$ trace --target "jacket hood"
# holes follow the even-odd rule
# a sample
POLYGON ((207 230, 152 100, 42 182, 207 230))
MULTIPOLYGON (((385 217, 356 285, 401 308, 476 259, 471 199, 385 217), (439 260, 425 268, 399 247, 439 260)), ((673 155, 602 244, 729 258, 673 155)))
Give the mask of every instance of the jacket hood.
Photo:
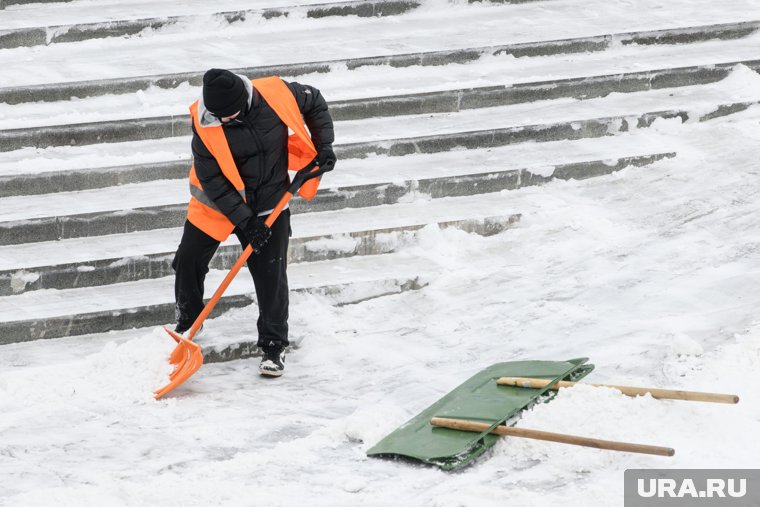
MULTIPOLYGON (((199 122, 202 127, 207 127, 220 126, 222 125, 221 121, 210 113, 204 104, 202 90, 198 103, 198 108, 199 122)), ((246 88, 248 95, 248 108, 250 109, 253 99, 254 94, 253 91, 253 86, 250 79, 242 75, 236 74, 243 82, 246 88)))

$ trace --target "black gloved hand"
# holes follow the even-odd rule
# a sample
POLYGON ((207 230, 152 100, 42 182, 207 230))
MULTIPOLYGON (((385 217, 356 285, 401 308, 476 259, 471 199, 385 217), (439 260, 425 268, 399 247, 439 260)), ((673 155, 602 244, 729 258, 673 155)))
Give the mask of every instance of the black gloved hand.
POLYGON ((270 228, 266 226, 264 217, 251 217, 239 227, 241 228, 248 242, 252 246, 254 253, 258 254, 270 238, 272 233, 270 228))
POLYGON ((317 164, 320 168, 324 168, 325 172, 330 171, 334 168, 337 158, 330 144, 326 144, 324 145, 319 145, 317 148, 317 156, 316 158, 317 164))

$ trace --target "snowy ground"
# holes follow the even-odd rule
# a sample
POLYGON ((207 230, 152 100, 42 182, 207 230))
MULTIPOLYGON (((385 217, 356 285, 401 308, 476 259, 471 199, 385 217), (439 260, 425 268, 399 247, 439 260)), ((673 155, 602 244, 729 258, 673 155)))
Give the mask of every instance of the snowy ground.
MULTIPOLYGON (((289 356, 287 375, 273 382, 258 378, 255 359, 206 366, 174 396, 156 403, 150 392, 164 381, 169 340, 153 329, 114 333, 106 346, 101 336, 2 347, 0 377, 0 478, 0 505, 349 505, 503 506, 622 505, 622 473, 629 467, 756 467, 760 445, 754 436, 760 431, 760 396, 751 387, 760 370, 760 292, 757 162, 760 151, 760 108, 709 123, 681 125, 678 119, 656 123, 664 145, 680 154, 674 159, 584 182, 561 182, 502 194, 506 206, 524 213, 520 227, 491 238, 429 228, 399 258, 426 259, 438 274, 421 290, 336 308, 325 298, 299 295, 294 302, 292 328, 301 346, 289 356), (738 393, 742 403, 730 406, 626 398, 610 390, 585 388, 563 391, 556 400, 527 414, 520 426, 675 447, 675 458, 647 457, 505 438, 485 457, 460 473, 365 457, 364 452, 380 438, 483 367, 499 361, 533 358, 563 359, 589 355, 598 368, 588 380, 738 393)), ((250 307, 211 322, 206 340, 213 341, 215 333, 249 338, 253 332, 250 307)))
MULTIPOLYGON (((343 306, 337 297, 294 294, 291 308, 292 350, 284 378, 269 381, 257 376, 257 359, 207 365, 171 396, 155 402, 151 392, 166 382, 166 358, 173 344, 158 328, 0 346, 0 506, 259 506, 263 505, 476 507, 580 505, 622 507, 623 471, 630 468, 754 468, 760 452, 760 397, 752 382, 760 373, 760 240, 759 215, 760 107, 706 123, 657 120, 653 127, 605 139, 515 145, 502 148, 399 157, 346 161, 328 178, 330 187, 524 167, 549 175, 557 163, 676 151, 678 157, 587 181, 560 182, 482 197, 432 201, 420 194, 390 211, 454 218, 468 214, 521 213, 517 227, 490 238, 429 226, 396 253, 329 264, 317 263, 290 268, 295 287, 300 275, 364 280, 369 295, 373 281, 412 271, 427 285, 420 289, 343 306), (618 453, 507 438, 474 464, 456 474, 407 463, 367 458, 365 452, 384 436, 481 369, 499 361, 585 357, 598 366, 587 381, 737 393, 742 401, 734 406, 626 398, 610 389, 576 388, 525 414, 518 426, 676 448, 673 459, 618 453)), ((713 0, 557 0, 511 5, 429 0, 408 15, 387 18, 259 19, 228 25, 205 15, 213 11, 250 8, 250 2, 84 0, 60 5, 13 6, 0 11, 0 29, 169 15, 200 15, 191 21, 130 37, 1 50, 2 87, 198 70, 213 66, 241 67, 492 45, 760 19, 760 2, 736 0, 729 7, 713 0)), ((331 100, 514 83, 756 59, 760 35, 737 40, 670 46, 620 46, 606 52, 533 58, 487 57, 470 64, 404 68, 372 67, 307 76, 331 100)), ((721 83, 582 101, 562 100, 454 113, 341 122, 338 142, 493 128, 679 108, 698 113, 732 101, 760 102, 760 77, 742 65, 721 83)), ((175 89, 38 104, 0 105, 0 129, 184 113, 199 89, 184 84, 175 89)), ((187 137, 136 143, 17 150, 0 155, 0 176, 187 158, 187 137)), ((0 218, 6 220, 113 208, 114 194, 143 205, 175 203, 187 198, 181 181, 172 181, 50 196, 0 199, 0 218)), ((141 241, 114 236, 96 248, 99 237, 0 248, 0 266, 10 269, 109 256, 112 252, 155 253, 178 231, 139 232, 141 241)), ((388 209, 294 216, 295 236, 375 227, 388 209)), ((254 340, 256 309, 248 307, 210 321, 201 342, 207 347, 254 340)), ((172 297, 170 280, 148 280, 154 298, 172 297)), ((104 296, 113 286, 89 296, 93 304, 122 306, 104 296)), ((290 0, 261 0, 256 8, 304 3, 290 0)), ((13 302, 32 302, 45 291, 30 291, 13 302)), ((23 314, 7 304, 0 311, 5 320, 23 314)), ((250 281, 241 274, 234 290, 251 291, 250 281)), ((69 314, 74 292, 59 291, 69 314)), ((47 311, 28 303, 27 311, 47 311)))

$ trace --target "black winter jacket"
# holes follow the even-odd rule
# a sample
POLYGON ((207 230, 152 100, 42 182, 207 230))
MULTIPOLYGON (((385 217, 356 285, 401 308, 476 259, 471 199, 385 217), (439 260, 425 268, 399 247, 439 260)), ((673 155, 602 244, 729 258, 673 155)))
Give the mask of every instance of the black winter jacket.
MULTIPOLYGON (((237 118, 242 121, 231 124, 223 124, 224 132, 240 175, 245 185, 246 203, 223 174, 219 165, 204 144, 193 127, 192 151, 196 173, 204 192, 233 224, 242 225, 251 217, 261 212, 273 209, 289 185, 287 144, 288 128, 255 89, 249 110, 237 118)), ((330 145, 334 142, 333 124, 326 102, 317 89, 306 85, 285 82, 294 96, 308 128, 315 146, 330 145)))

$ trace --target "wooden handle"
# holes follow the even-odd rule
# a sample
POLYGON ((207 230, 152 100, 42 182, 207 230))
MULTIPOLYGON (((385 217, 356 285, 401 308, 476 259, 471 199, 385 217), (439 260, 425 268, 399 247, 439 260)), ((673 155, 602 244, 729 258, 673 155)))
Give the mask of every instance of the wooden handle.
MULTIPOLYGON (((499 425, 491 431, 492 434, 540 440, 602 449, 662 456, 672 456, 676 453, 672 448, 596 439, 529 429, 499 425)), ((431 425, 451 429, 481 433, 488 430, 491 424, 465 420, 435 417, 431 419, 431 425)))
MULTIPOLYGON (((739 402, 738 395, 663 389, 599 384, 584 384, 581 385, 587 385, 597 387, 608 387, 616 389, 629 396, 640 396, 649 393, 653 398, 660 399, 669 399, 691 401, 697 401, 718 403, 735 404, 739 402)), ((496 380, 498 384, 538 389, 546 387, 551 381, 543 379, 516 377, 503 377, 496 380)), ((566 381, 559 381, 551 389, 556 389, 564 387, 571 387, 579 383, 566 381)))

